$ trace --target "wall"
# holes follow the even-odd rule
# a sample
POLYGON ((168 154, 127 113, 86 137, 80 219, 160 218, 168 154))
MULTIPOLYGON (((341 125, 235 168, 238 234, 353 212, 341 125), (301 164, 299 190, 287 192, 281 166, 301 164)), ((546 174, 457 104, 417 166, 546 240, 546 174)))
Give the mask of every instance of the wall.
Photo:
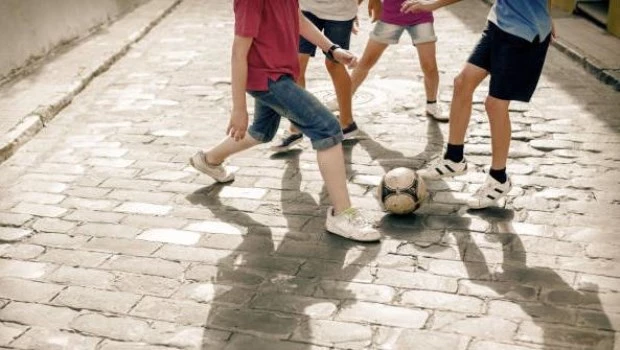
POLYGON ((85 35, 92 29, 108 22, 150 0, 0 0, 0 82, 12 73, 27 64, 29 60, 43 56, 59 45, 85 35))

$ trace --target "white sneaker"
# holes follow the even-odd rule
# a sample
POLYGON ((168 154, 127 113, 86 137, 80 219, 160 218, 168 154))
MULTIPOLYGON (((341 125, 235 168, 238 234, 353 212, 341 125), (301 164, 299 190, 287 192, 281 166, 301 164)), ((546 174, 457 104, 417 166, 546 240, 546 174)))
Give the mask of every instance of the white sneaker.
POLYGON ((339 106, 338 101, 336 97, 333 98, 325 102, 325 106, 331 111, 334 112, 339 110, 339 106))
POLYGON ((358 209, 354 208, 350 208, 335 216, 333 212, 333 207, 330 206, 327 210, 326 227, 327 231, 355 241, 368 242, 378 241, 382 238, 380 232, 366 219, 358 209))
POLYGON ((206 155, 203 151, 199 151, 192 156, 189 160, 190 165, 199 171, 209 176, 218 182, 222 183, 234 181, 234 172, 227 169, 222 165, 212 165, 207 163, 206 159, 206 155))
POLYGON ((442 109, 439 103, 430 103, 432 104, 427 103, 426 106, 426 115, 435 119, 436 120, 444 122, 449 121, 449 116, 447 116, 442 113, 442 109))
POLYGON ((512 188, 511 182, 509 178, 503 184, 493 178, 492 176, 488 175, 484 183, 466 202, 469 207, 473 209, 482 209, 496 204, 500 199, 505 197, 512 188))
POLYGON ((467 172, 467 163, 464 157, 461 162, 454 162, 448 159, 440 158, 433 163, 428 167, 417 171, 418 175, 419 175, 425 179, 434 180, 446 177, 452 177, 464 174, 467 172))
POLYGON ((287 129, 283 135, 274 145, 270 147, 270 150, 276 153, 279 153, 288 151, 295 145, 300 143, 303 139, 303 133, 290 133, 287 129))

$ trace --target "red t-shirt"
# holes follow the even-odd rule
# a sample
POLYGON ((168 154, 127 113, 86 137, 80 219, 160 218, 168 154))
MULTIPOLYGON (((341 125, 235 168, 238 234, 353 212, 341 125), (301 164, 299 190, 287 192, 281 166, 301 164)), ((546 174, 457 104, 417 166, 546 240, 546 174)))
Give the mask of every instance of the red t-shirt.
POLYGON ((263 91, 268 90, 268 79, 276 80, 284 75, 290 75, 296 80, 299 73, 298 53, 299 39, 299 7, 298 0, 234 0, 235 24, 235 35, 254 38, 247 58, 248 64, 248 74, 246 90, 263 91))

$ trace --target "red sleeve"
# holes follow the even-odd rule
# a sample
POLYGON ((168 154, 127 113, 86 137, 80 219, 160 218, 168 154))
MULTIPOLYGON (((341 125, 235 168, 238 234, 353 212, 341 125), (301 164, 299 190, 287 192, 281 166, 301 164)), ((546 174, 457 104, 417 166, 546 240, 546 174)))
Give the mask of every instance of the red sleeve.
POLYGON ((235 35, 255 38, 258 34, 260 26, 260 22, 264 3, 264 0, 234 0, 235 26, 235 35))

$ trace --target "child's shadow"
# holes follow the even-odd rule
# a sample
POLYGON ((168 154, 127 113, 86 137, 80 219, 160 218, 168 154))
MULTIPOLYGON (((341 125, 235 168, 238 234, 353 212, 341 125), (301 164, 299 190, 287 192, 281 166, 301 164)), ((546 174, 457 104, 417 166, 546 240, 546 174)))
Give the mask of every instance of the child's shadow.
POLYGON ((553 269, 545 267, 531 267, 527 265, 526 252, 522 241, 512 224, 514 213, 511 209, 490 208, 482 210, 469 210, 470 214, 478 216, 490 224, 490 230, 484 237, 502 245, 503 255, 502 263, 493 271, 487 263, 484 255, 470 233, 466 232, 456 235, 458 245, 463 253, 463 262, 473 284, 486 286, 492 290, 502 299, 509 299, 520 307, 528 316, 534 325, 541 329, 543 334, 541 337, 532 336, 536 328, 521 323, 522 333, 517 335, 525 342, 539 343, 546 347, 578 345, 582 348, 602 350, 614 350, 614 334, 609 319, 602 309, 597 286, 588 286, 588 291, 580 291, 570 285, 553 269), (476 280, 476 276, 485 276, 484 280, 476 280), (579 309, 584 305, 588 309, 579 309))
POLYGON ((210 282, 215 290, 203 338, 203 349, 214 349, 219 340, 214 339, 214 329, 234 332, 230 341, 235 348, 260 349, 273 349, 281 343, 278 339, 290 339, 308 344, 295 343, 297 349, 312 348, 314 321, 331 319, 338 311, 358 297, 346 287, 367 265, 380 250, 378 245, 364 246, 327 233, 323 230, 312 229, 312 223, 324 222, 325 217, 320 209, 326 197, 324 187, 319 195, 320 201, 308 193, 300 190, 302 183, 302 174, 299 167, 300 151, 292 151, 274 158, 286 159, 286 167, 282 179, 281 213, 287 221, 287 227, 299 227, 299 221, 308 221, 298 230, 287 229, 283 236, 267 225, 259 223, 247 213, 222 203, 219 196, 224 186, 217 184, 203 188, 186 197, 191 203, 207 207, 220 221, 247 229, 247 233, 239 237, 239 243, 230 254, 218 260, 210 282))

